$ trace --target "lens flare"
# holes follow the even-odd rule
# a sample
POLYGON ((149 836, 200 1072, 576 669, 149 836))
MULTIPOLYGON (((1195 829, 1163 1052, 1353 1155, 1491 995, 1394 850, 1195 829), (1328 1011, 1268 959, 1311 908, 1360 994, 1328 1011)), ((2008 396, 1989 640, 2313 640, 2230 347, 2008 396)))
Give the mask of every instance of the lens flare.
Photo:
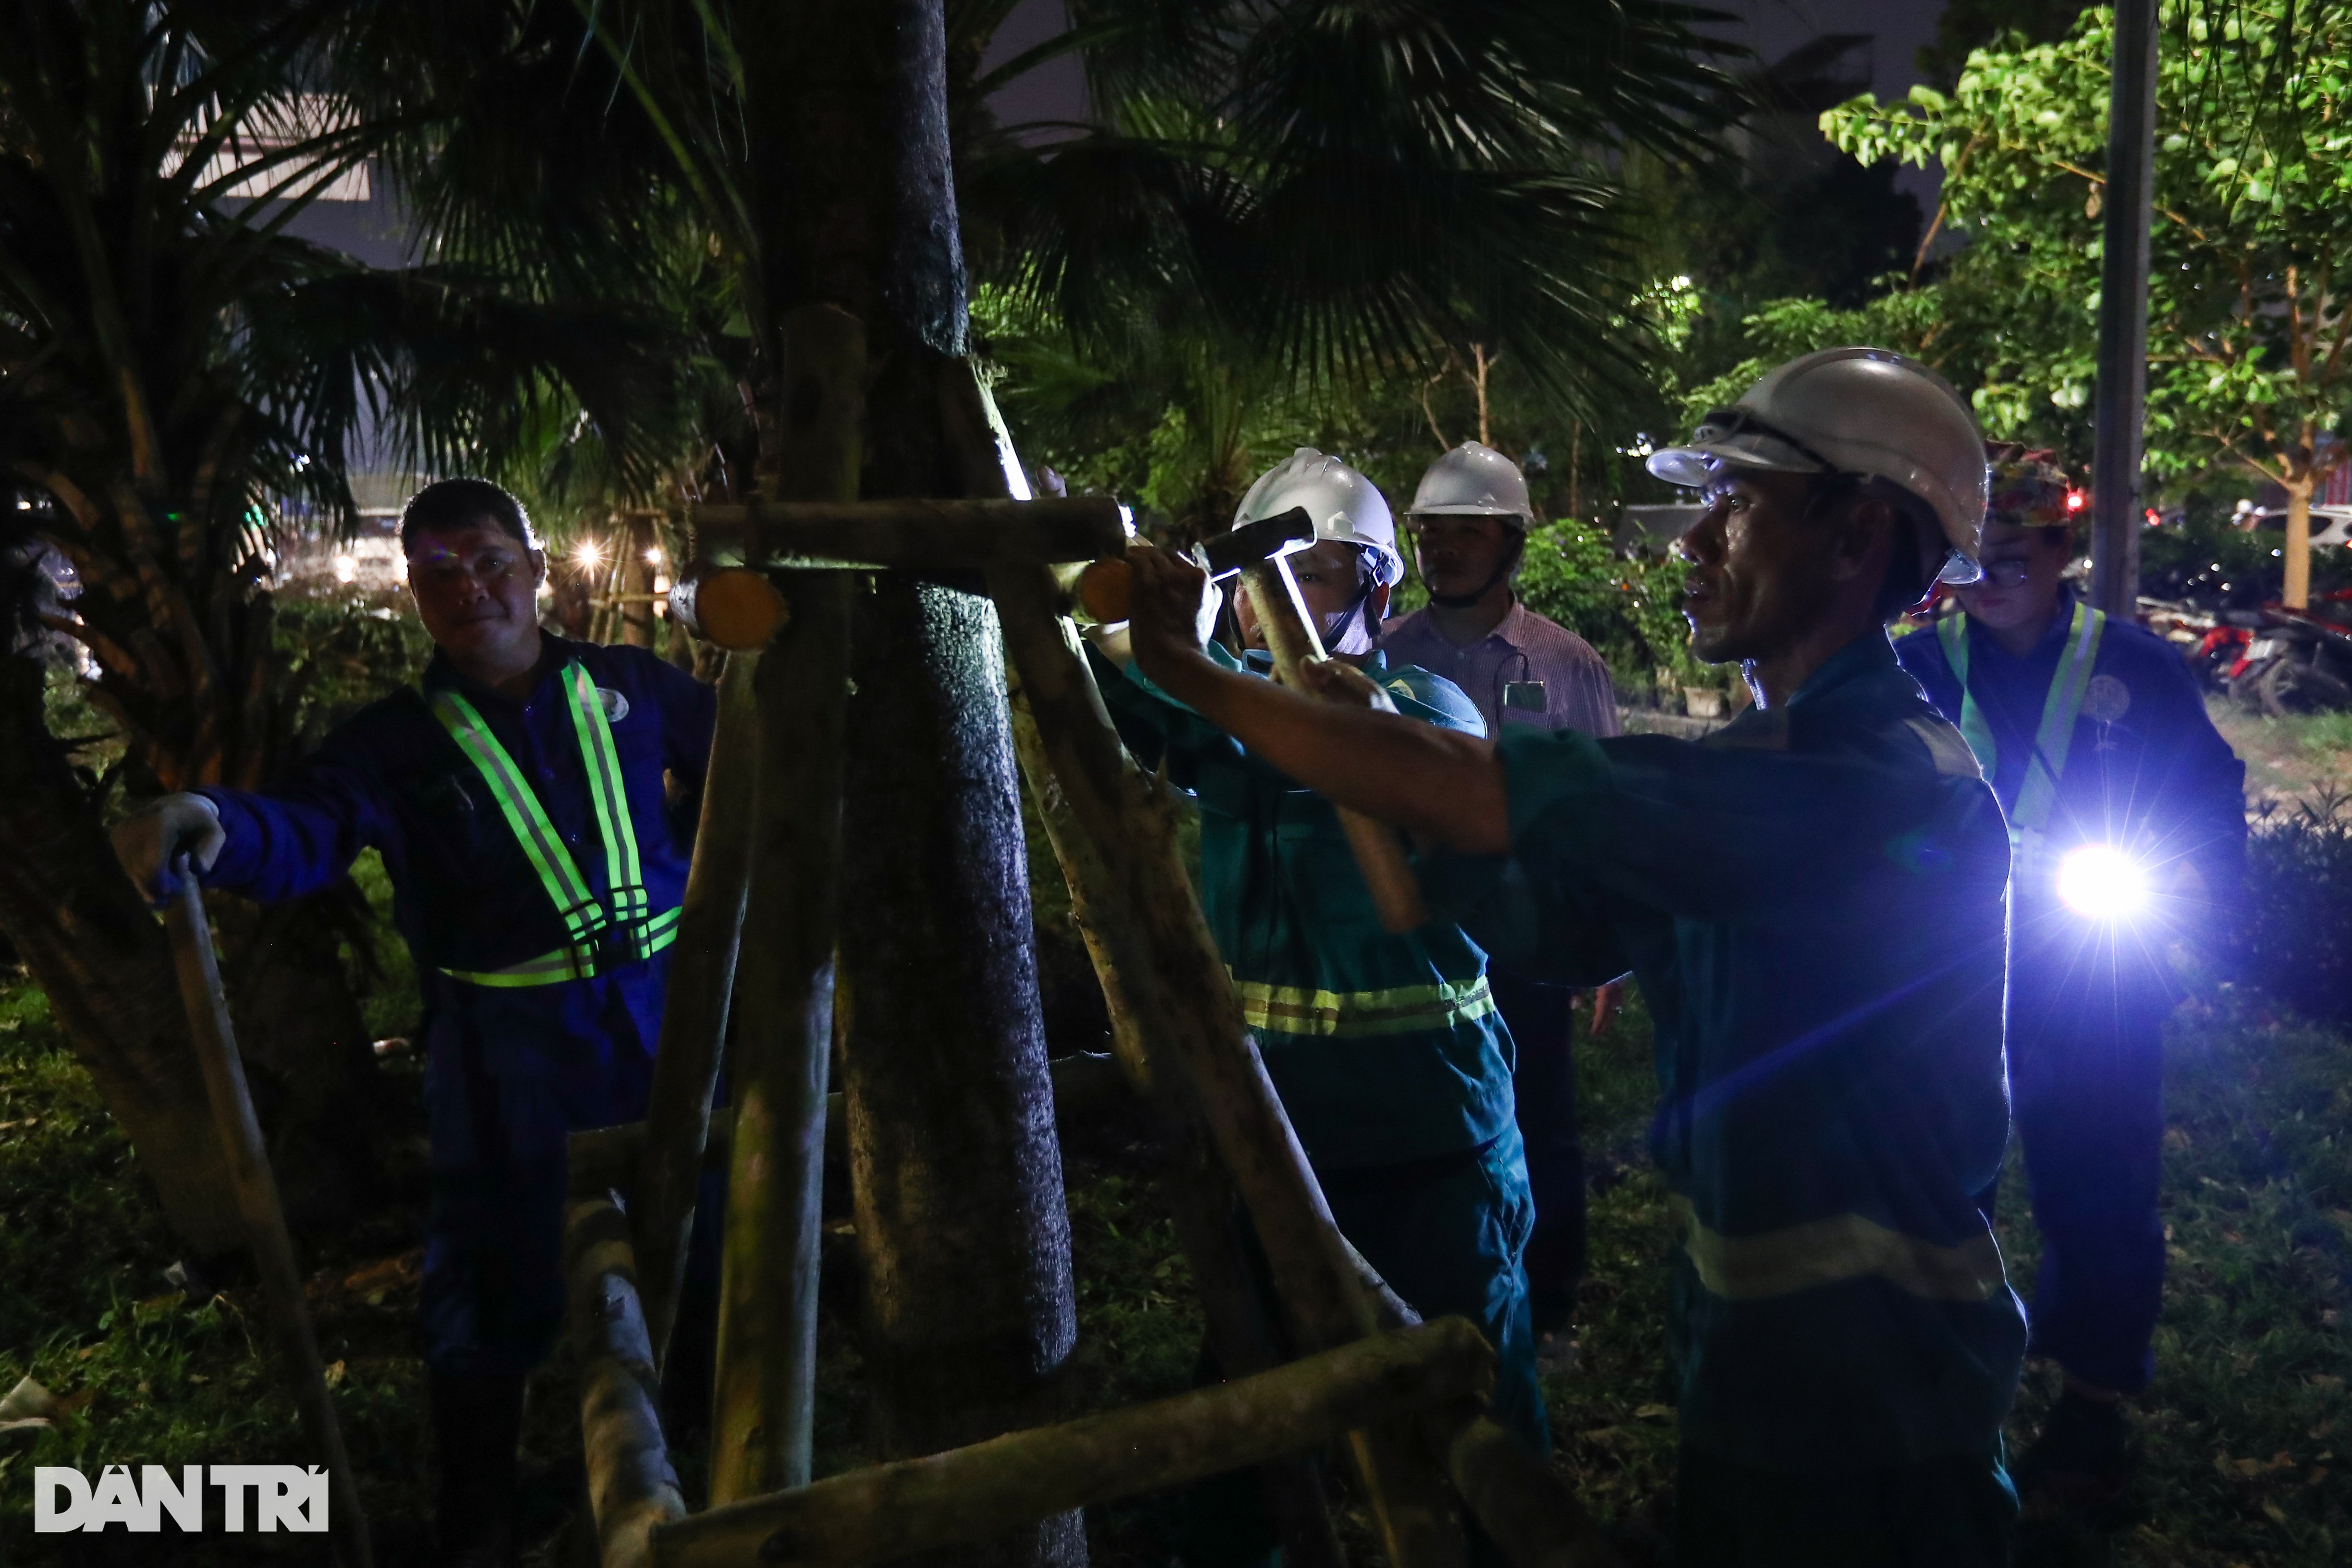
POLYGON ((2142 867, 2123 852, 2108 844, 2085 844, 2068 852, 2060 863, 2057 880, 2058 895, 2068 907, 2087 918, 2112 922, 2129 918, 2143 910, 2148 899, 2147 879, 2142 867))
POLYGON ((593 570, 603 563, 603 549, 594 540, 588 540, 578 544, 573 552, 573 559, 578 566, 584 570, 593 570))

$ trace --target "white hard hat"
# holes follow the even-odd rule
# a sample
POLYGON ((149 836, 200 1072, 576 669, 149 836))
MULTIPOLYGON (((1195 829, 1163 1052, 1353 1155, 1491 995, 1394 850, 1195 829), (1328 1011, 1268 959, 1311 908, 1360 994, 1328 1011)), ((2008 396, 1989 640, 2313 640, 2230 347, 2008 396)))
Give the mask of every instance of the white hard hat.
POLYGON ((1923 364, 1885 350, 1851 346, 1816 352, 1778 366, 1748 389, 1733 406, 1706 413, 1686 444, 1656 451, 1646 460, 1649 472, 1671 483, 1700 489, 1725 465, 1791 473, 1848 473, 1889 483, 1919 502, 1937 522, 1949 553, 1942 574, 1947 580, 1973 581, 1988 489, 1984 444, 1969 405, 1943 377, 1923 364))
POLYGON ((1377 581, 1392 585, 1403 576, 1403 561, 1395 546, 1395 528, 1388 504, 1371 481, 1346 463, 1309 447, 1303 447, 1259 477, 1242 499, 1234 519, 1235 528, 1304 506, 1313 521, 1317 538, 1356 545, 1372 554, 1377 581))
POLYGON ((1523 531, 1530 526, 1532 507, 1526 481, 1520 467, 1504 454, 1476 441, 1466 441, 1438 458, 1424 471, 1407 516, 1488 516, 1507 519, 1523 531))

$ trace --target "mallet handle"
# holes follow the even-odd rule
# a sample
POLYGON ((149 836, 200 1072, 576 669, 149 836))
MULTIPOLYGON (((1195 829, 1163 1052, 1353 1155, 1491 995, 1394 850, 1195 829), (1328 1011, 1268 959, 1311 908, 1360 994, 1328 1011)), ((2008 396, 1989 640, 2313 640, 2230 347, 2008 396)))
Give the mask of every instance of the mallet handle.
POLYGON ((371 1568, 372 1553, 368 1531, 330 1394, 267 1152, 241 1066, 198 882, 184 856, 173 869, 178 886, 165 919, 192 1035, 236 1198, 308 1437, 328 1469, 330 1550, 341 1568, 371 1568))
MULTIPOLYGON (((1305 662, 1327 656, 1286 557, 1277 557, 1244 568, 1241 576, 1273 658, 1276 678, 1287 686, 1305 691, 1298 671, 1305 662)), ((1418 928, 1430 919, 1426 904, 1396 829, 1348 809, 1335 808, 1384 929, 1397 935, 1418 928)))

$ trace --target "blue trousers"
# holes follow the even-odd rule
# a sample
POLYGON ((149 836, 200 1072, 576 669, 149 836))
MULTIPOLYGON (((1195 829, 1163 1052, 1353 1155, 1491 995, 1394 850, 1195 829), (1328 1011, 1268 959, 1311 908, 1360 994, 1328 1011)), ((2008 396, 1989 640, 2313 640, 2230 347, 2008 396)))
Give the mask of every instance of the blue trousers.
MULTIPOLYGON (((566 1139, 572 1130, 642 1118, 642 1093, 623 1103, 592 1103, 554 1077, 495 1077, 478 1071, 428 1086, 434 1147, 421 1307, 427 1367, 439 1375, 470 1378, 520 1375, 546 1359, 562 1325, 566 1299, 561 1260, 562 1212, 567 1190, 566 1139)), ((690 1296, 679 1316, 679 1360, 696 1364, 703 1319, 714 1305, 725 1186, 722 1173, 707 1173, 699 1192, 688 1266, 690 1296)))
POLYGON ((2013 1114, 2043 1249, 2030 1311, 2031 1354, 2054 1360, 2069 1374, 2094 1385, 2128 1394, 2145 1389, 2152 1372, 2151 1339, 2160 1309, 2166 1259, 2158 1201, 2163 1130, 2160 1033, 2171 999, 2162 979, 2106 950, 2114 936, 2044 942, 2012 962, 2008 1045, 2013 1114))
POLYGON ((1436 1166, 1413 1166, 1334 1173, 1323 1177, 1326 1195, 1339 1229, 1399 1295, 1425 1319, 1460 1314, 1477 1325, 1497 1353, 1495 1418, 1524 1437, 1538 1454, 1549 1452, 1549 1425, 1538 1380, 1528 1287, 1522 1257, 1537 1220, 1520 1136, 1516 1126, 1509 1126, 1479 1155, 1436 1166))

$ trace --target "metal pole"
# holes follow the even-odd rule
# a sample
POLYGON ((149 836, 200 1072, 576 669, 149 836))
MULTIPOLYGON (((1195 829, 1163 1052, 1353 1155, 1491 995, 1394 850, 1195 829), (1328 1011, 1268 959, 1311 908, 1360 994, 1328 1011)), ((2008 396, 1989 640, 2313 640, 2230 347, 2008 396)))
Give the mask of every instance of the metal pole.
POLYGON ((2103 211, 2103 257, 2092 484, 2094 525, 2092 597, 2095 607, 2116 616, 2135 614, 2138 585, 2143 422, 2145 410, 2148 284, 2158 51, 2157 0, 2116 0, 2111 88, 2109 147, 2103 211))
POLYGON ((372 1561, 369 1534, 331 1397, 270 1166, 241 1065, 197 878, 185 856, 173 867, 177 887, 165 919, 194 1042, 240 1211, 306 1434, 327 1469, 330 1552, 342 1568, 368 1568, 372 1561))

